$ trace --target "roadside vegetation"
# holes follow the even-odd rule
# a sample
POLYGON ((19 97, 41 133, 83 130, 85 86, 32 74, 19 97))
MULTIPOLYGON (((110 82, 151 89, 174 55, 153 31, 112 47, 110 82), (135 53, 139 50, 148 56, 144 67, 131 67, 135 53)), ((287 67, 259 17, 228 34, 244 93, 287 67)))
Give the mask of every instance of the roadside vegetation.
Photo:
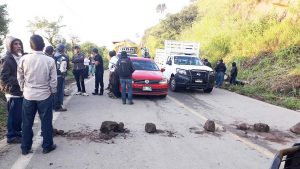
POLYGON ((299 94, 300 86, 300 27, 295 25, 300 25, 300 0, 285 1, 253 0, 227 0, 229 1, 217 0, 213 1, 207 0, 199 0, 194 2, 177 14, 169 15, 158 24, 146 30, 143 39, 143 44, 149 48, 151 57, 155 55, 155 49, 162 48, 165 39, 199 42, 201 47, 201 58, 208 58, 215 65, 218 59, 223 59, 227 65, 229 75, 230 66, 233 61, 237 62, 239 70, 238 79, 250 82, 244 86, 230 86, 226 88, 235 92, 268 102, 277 105, 296 110, 300 110, 300 98, 299 94))

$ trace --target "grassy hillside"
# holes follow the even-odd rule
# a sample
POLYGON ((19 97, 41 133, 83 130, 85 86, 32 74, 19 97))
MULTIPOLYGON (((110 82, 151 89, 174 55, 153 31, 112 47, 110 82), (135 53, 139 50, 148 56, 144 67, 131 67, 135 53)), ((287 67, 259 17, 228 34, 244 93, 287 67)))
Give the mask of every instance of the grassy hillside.
POLYGON ((239 70, 238 79, 246 80, 251 83, 243 87, 230 87, 231 90, 275 104, 294 109, 300 109, 300 100, 299 96, 300 82, 300 0, 229 0, 225 1, 221 0, 199 0, 177 14, 171 15, 157 25, 146 30, 143 42, 146 46, 150 48, 150 54, 154 57, 156 48, 163 48, 163 40, 168 39, 199 42, 201 46, 201 57, 207 58, 214 63, 219 59, 223 58, 230 71, 230 63, 233 61, 237 62, 239 70))

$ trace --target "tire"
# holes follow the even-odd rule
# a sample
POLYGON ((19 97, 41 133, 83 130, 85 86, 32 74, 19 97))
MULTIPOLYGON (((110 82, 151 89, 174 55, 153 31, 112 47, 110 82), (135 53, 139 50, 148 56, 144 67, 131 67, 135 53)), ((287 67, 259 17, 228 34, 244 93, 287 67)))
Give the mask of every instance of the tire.
POLYGON ((211 93, 213 89, 214 88, 206 88, 205 90, 204 88, 204 93, 211 93))
POLYGON ((164 97, 165 99, 167 95, 160 95, 159 97, 163 99, 164 97))
POLYGON ((174 76, 172 78, 171 76, 170 83, 170 87, 173 92, 176 92, 178 89, 174 76))

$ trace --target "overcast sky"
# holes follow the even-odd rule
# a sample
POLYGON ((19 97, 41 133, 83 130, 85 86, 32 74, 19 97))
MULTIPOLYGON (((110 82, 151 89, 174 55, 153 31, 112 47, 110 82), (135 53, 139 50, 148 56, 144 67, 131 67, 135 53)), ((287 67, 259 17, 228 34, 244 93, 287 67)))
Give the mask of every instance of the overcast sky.
POLYGON ((71 34, 77 35, 80 38, 81 42, 90 41, 95 43, 100 46, 104 45, 111 48, 112 44, 111 42, 120 40, 129 39, 136 41, 143 35, 144 30, 158 23, 160 16, 156 12, 156 6, 162 3, 166 4, 168 13, 173 13, 177 12, 189 3, 190 0, 107 0, 26 0, 1 0, 0 4, 6 3, 8 6, 9 17, 12 21, 9 26, 9 35, 21 38, 25 45, 25 49, 29 49, 28 43, 30 35, 26 26, 28 25, 28 20, 34 20, 34 17, 44 17, 50 21, 53 21, 57 20, 59 16, 63 16, 63 22, 66 26, 63 30, 62 34, 67 40, 71 34))

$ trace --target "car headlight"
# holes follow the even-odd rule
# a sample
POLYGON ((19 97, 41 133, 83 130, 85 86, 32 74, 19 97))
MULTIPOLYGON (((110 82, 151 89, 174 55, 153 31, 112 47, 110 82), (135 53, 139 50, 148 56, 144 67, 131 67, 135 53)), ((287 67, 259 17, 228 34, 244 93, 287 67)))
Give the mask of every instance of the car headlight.
POLYGON ((176 69, 176 72, 183 75, 187 75, 187 74, 186 70, 182 69, 178 69, 180 68, 176 69))
POLYGON ((209 76, 211 76, 215 75, 214 71, 209 71, 209 76))
POLYGON ((163 79, 158 83, 161 84, 167 84, 167 79, 163 79))

